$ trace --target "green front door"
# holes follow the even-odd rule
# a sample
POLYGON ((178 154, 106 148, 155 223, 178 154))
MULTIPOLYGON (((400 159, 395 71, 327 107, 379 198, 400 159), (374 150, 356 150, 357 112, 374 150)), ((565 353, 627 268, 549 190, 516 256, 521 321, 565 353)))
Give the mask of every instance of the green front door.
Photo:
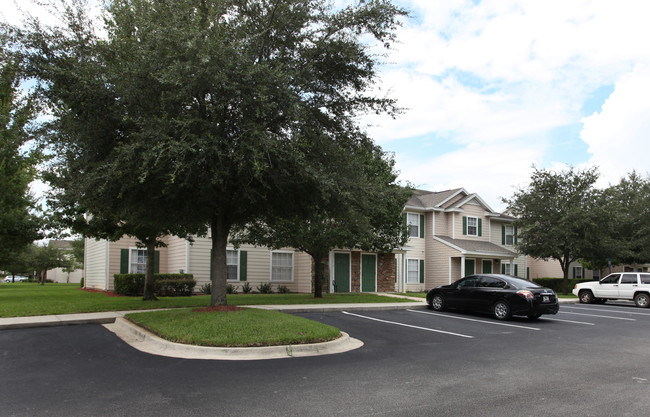
POLYGON ((376 291, 376 256, 369 254, 365 254, 361 256, 362 277, 361 290, 363 292, 372 292, 376 291))
POLYGON ((350 292, 350 255, 347 253, 334 253, 334 288, 335 292, 350 292))
POLYGON ((485 274, 491 274, 492 272, 492 261, 490 260, 483 260, 483 267, 482 272, 485 274))
POLYGON ((475 261, 472 259, 466 259, 465 262, 465 276, 473 275, 475 272, 475 261))

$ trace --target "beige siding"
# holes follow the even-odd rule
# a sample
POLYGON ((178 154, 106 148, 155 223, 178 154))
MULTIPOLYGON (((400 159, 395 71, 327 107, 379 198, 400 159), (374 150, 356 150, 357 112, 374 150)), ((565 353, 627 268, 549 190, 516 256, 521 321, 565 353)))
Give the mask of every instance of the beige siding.
POLYGON ((59 283, 80 283, 83 273, 83 269, 78 269, 71 272, 67 272, 60 268, 49 270, 47 272, 47 279, 59 283))
MULTIPOLYGON (((287 249, 281 250, 292 252, 294 262, 293 281, 270 281, 271 271, 271 251, 267 248, 248 245, 242 245, 239 249, 247 252, 247 281, 254 291, 260 284, 271 282, 275 292, 279 286, 286 286, 291 292, 311 292, 311 257, 307 254, 287 249)), ((190 264, 189 271, 197 282, 197 289, 210 281, 210 259, 211 241, 207 238, 196 238, 194 242, 190 247, 190 264)), ((245 282, 239 281, 228 281, 240 291, 245 282)))
POLYGON ((167 241, 167 246, 166 250, 167 256, 167 263, 165 268, 160 264, 160 273, 180 273, 181 269, 184 273, 188 273, 187 262, 186 258, 188 241, 177 237, 169 237, 167 241))
POLYGON ((462 208, 464 213, 456 213, 454 229, 456 239, 469 239, 483 241, 490 241, 489 230, 489 219, 486 219, 485 214, 485 210, 482 206, 471 204, 465 204, 462 208), (482 224, 481 236, 473 236, 463 235, 463 216, 469 216, 476 217, 481 220, 482 224))
POLYGON ((559 278, 563 277, 563 273, 559 262, 555 260, 547 260, 547 261, 530 257, 528 257, 528 266, 530 269, 530 278, 533 279, 537 278, 554 277, 559 278))
POLYGON ((107 260, 106 258, 109 242, 104 240, 85 239, 85 246, 84 255, 85 259, 84 264, 84 286, 88 288, 106 289, 106 280, 107 272, 106 268, 107 260))
POLYGON ((450 231, 448 218, 452 216, 442 212, 434 212, 433 216, 435 216, 435 235, 442 236, 450 236, 450 231))
MULTIPOLYGON (((115 242, 112 242, 110 247, 109 262, 109 290, 114 290, 114 275, 120 273, 121 249, 130 249, 137 248, 138 239, 129 237, 125 237, 115 242)), ((159 263, 159 271, 162 273, 169 272, 167 265, 168 258, 167 253, 167 248, 163 247, 155 249, 160 252, 159 263)))
POLYGON ((427 269, 428 273, 425 280, 426 288, 429 289, 439 285, 446 285, 456 280, 460 277, 460 268, 455 273, 454 261, 452 264, 451 279, 450 276, 450 258, 455 258, 460 259, 458 251, 444 244, 437 241, 432 241, 430 256, 428 256, 429 265, 427 269))

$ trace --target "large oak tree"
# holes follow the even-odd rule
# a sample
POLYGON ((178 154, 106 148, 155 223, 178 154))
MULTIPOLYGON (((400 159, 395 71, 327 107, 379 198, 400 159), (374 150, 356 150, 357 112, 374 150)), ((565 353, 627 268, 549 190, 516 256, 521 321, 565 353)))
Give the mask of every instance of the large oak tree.
POLYGON ((197 222, 209 226, 212 242, 212 305, 226 303, 226 245, 233 226, 247 224, 261 217, 282 217, 310 211, 338 188, 312 166, 306 151, 321 143, 327 147, 358 141, 358 116, 368 111, 396 114, 395 102, 373 91, 380 57, 369 41, 388 48, 394 41, 394 31, 405 12, 386 0, 361 1, 338 11, 326 0, 113 0, 106 6, 105 36, 99 36, 75 0, 66 17, 68 25, 62 29, 42 27, 35 23, 23 38, 32 53, 34 75, 42 80, 43 92, 54 111, 55 122, 51 125, 49 139, 61 148, 61 163, 53 174, 65 179, 58 188, 64 211, 72 207, 76 217, 84 210, 100 222, 150 230, 146 235, 155 240, 160 234, 190 232, 197 222), (113 197, 109 211, 101 206, 113 197))

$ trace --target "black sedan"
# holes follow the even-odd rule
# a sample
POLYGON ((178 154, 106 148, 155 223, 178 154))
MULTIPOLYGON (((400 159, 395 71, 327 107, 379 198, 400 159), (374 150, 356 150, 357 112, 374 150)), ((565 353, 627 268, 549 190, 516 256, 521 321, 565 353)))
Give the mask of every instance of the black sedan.
POLYGON ((429 291, 426 298, 428 304, 433 310, 440 311, 447 309, 456 309, 493 314, 496 319, 507 320, 513 315, 522 315, 532 319, 538 318, 543 314, 556 314, 559 310, 558 298, 554 291, 527 280, 500 274, 483 274, 467 276, 449 285, 438 286, 429 291))

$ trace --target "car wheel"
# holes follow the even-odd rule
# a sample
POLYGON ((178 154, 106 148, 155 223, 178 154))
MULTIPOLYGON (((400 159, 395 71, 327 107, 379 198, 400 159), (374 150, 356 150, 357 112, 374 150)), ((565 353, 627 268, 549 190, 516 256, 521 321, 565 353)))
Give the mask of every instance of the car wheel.
POLYGON ((650 297, 648 294, 644 293, 640 293, 635 295, 634 300, 636 306, 642 308, 647 308, 650 304, 650 297))
POLYGON ((594 297, 591 291, 585 290, 579 292, 579 299, 580 303, 582 303, 589 304, 594 302, 594 297))
POLYGON ((529 313, 527 317, 531 320, 535 320, 541 317, 541 313, 531 313, 530 315, 529 313))
POLYGON ((429 304, 431 308, 432 309, 436 311, 442 311, 444 308, 444 302, 443 298, 440 294, 436 294, 431 297, 430 304, 429 304))
POLYGON ((508 303, 502 300, 495 302, 493 309, 493 313, 495 318, 499 320, 508 320, 511 316, 511 311, 510 307, 508 303))

